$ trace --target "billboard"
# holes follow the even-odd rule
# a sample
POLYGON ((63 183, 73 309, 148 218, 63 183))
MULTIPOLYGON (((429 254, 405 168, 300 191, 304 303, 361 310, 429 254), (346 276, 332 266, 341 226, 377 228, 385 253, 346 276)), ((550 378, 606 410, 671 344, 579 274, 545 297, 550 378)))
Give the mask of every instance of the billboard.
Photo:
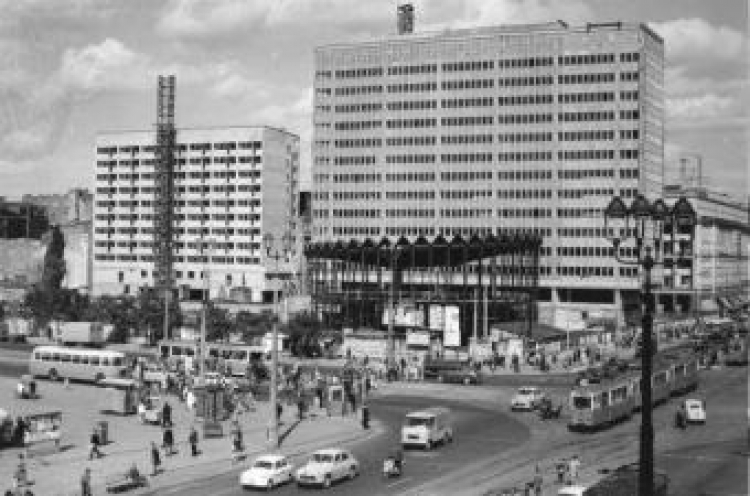
POLYGON ((455 347, 460 346, 461 342, 460 337, 460 328, 459 307, 455 306, 446 306, 444 309, 444 330, 443 345, 447 347, 455 347))
MULTIPOLYGON (((415 305, 410 303, 401 303, 396 306, 395 317, 394 323, 396 326, 417 327, 424 327, 424 314, 422 310, 415 305)), ((390 308, 386 307, 383 312, 382 324, 385 326, 389 325, 390 315, 390 308)))
POLYGON ((407 330, 406 341, 407 345, 412 346, 423 346, 427 347, 430 343, 430 335, 428 331, 423 331, 407 330))
POLYGON ((445 324, 444 311, 444 307, 441 305, 437 305, 433 304, 428 306, 428 317, 429 315, 428 323, 430 329, 443 332, 445 324))

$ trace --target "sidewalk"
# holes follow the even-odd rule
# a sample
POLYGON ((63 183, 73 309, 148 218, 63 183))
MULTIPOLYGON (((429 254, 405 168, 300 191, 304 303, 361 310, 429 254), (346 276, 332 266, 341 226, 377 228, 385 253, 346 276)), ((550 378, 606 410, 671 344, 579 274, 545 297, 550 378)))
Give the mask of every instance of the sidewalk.
MULTIPOLYGON (((152 470, 149 447, 152 441, 161 447, 162 431, 158 426, 142 425, 135 415, 123 416, 101 414, 97 405, 103 389, 87 384, 73 384, 68 390, 60 383, 40 381, 39 387, 42 399, 34 401, 16 399, 13 394, 16 379, 0 378, 0 406, 13 415, 23 410, 34 409, 59 409, 63 411, 63 438, 59 452, 52 445, 28 448, 27 471, 33 484, 29 487, 36 496, 70 496, 80 494, 80 478, 86 466, 91 469, 94 494, 105 494, 105 484, 108 477, 123 473, 134 463, 142 474, 150 474, 152 470), (100 420, 108 421, 110 442, 101 448, 105 457, 88 461, 88 443, 93 425, 100 420)), ((248 461, 232 464, 231 439, 228 422, 224 423, 225 437, 203 440, 201 425, 194 422, 192 412, 188 411, 185 405, 170 396, 173 414, 175 446, 178 453, 167 457, 161 450, 162 472, 155 477, 149 477, 149 488, 139 494, 153 493, 158 488, 181 483, 226 471, 239 471, 248 461), (200 457, 191 457, 187 437, 192 424, 198 429, 200 457)), ((309 452, 322 445, 333 445, 377 435, 383 428, 376 422, 371 422, 371 430, 364 431, 357 417, 327 417, 324 412, 301 421, 296 418, 296 408, 285 406, 280 429, 281 446, 278 451, 287 454, 299 454, 309 452)), ((277 451, 268 447, 267 429, 269 416, 269 404, 257 402, 255 411, 240 415, 239 419, 243 434, 247 459, 262 453, 277 451)), ((20 448, 0 450, 0 489, 4 490, 11 487, 12 476, 16 469, 20 448)))

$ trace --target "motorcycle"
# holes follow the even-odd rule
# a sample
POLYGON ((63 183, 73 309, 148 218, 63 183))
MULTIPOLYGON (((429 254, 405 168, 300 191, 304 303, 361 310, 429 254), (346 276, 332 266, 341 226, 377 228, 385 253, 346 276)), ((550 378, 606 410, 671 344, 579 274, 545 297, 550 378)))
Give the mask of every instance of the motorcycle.
POLYGON ((383 466, 383 477, 386 478, 397 477, 401 475, 403 462, 398 463, 394 457, 388 457, 384 459, 383 466))

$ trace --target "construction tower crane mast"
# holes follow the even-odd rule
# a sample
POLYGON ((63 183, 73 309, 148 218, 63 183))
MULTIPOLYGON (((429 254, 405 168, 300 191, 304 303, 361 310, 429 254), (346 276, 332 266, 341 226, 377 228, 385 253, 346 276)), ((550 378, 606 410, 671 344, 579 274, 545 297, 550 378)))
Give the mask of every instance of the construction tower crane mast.
MULTIPOLYGON (((155 288, 165 296, 165 306, 173 287, 173 219, 174 165, 175 161, 174 156, 176 135, 174 120, 175 83, 176 79, 174 75, 164 76, 158 77, 157 106, 155 181, 153 249, 156 273, 154 278, 155 288)), ((168 327, 168 317, 165 317, 165 327, 168 327)))

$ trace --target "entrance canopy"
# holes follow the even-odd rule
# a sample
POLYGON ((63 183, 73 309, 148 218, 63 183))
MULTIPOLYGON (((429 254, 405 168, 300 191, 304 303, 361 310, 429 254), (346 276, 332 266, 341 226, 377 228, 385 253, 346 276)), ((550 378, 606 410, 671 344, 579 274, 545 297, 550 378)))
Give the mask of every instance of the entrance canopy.
POLYGON ((305 255, 310 259, 326 259, 353 262, 368 266, 405 268, 455 267, 479 260, 505 255, 535 255, 542 244, 542 237, 531 234, 517 234, 510 236, 495 236, 491 234, 483 237, 476 235, 467 240, 458 235, 449 241, 441 235, 429 242, 423 235, 411 242, 403 236, 394 244, 386 237, 378 241, 368 238, 361 242, 353 239, 348 243, 341 241, 335 243, 327 242, 309 244, 305 250, 305 255))

